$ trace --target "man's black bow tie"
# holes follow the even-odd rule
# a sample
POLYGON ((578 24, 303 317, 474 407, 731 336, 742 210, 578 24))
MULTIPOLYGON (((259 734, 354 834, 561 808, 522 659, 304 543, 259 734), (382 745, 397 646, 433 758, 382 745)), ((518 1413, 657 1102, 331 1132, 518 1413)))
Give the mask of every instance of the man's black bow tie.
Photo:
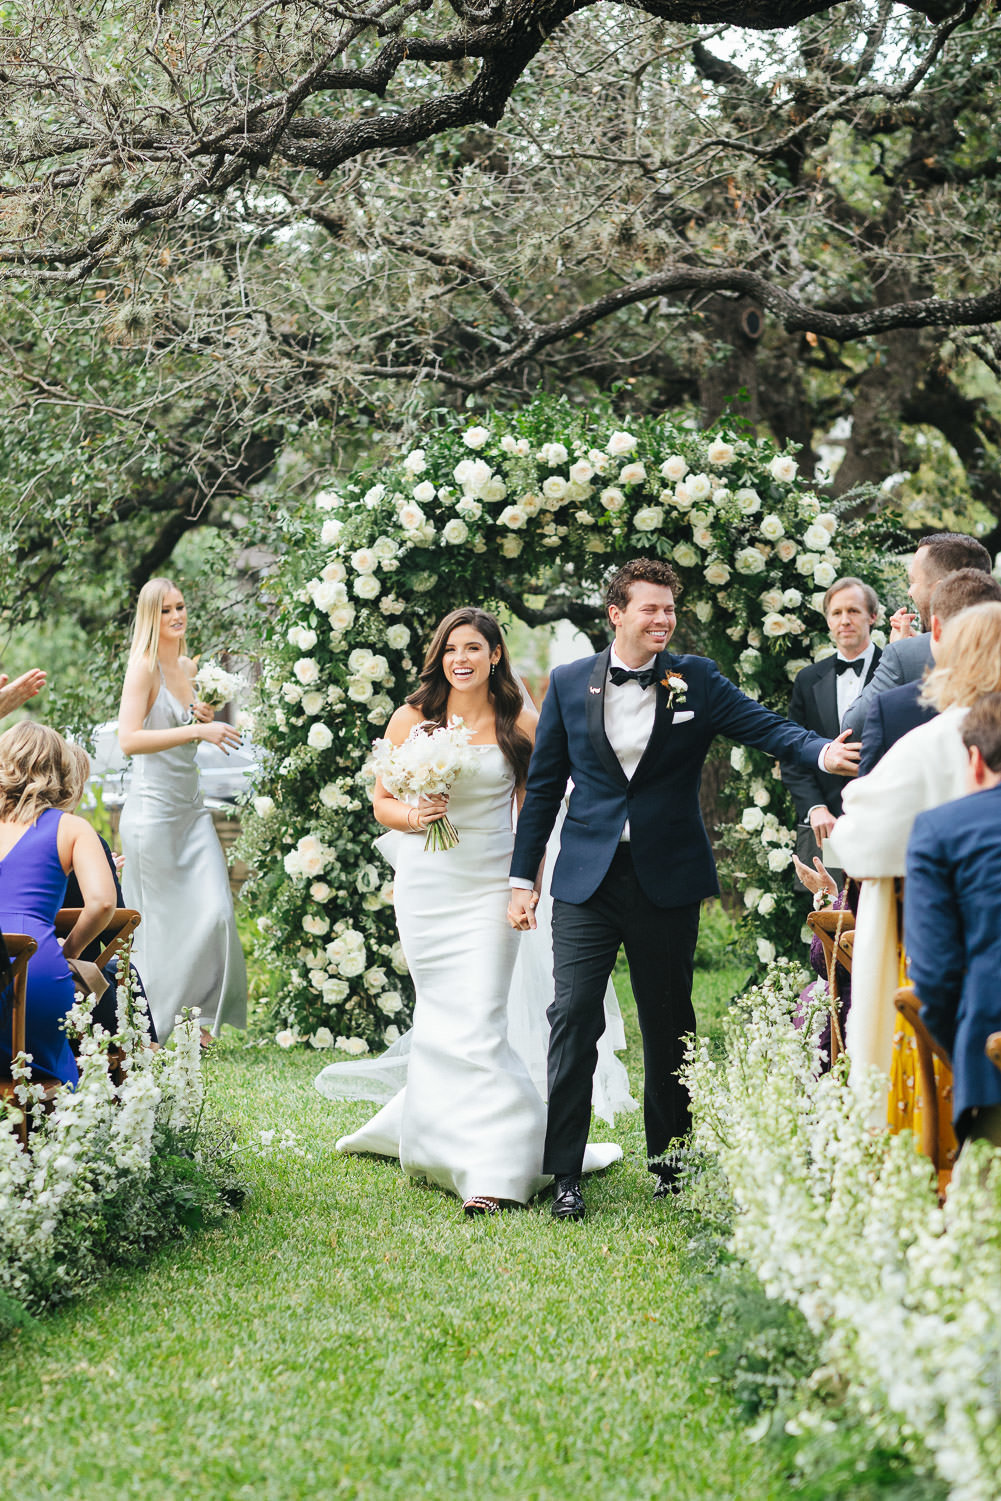
POLYGON ((840 658, 836 659, 836 675, 839 676, 848 671, 855 673, 857 677, 862 675, 864 664, 864 658, 861 657, 850 661, 840 658))
POLYGON ((637 670, 631 670, 617 666, 611 666, 609 675, 613 684, 621 685, 630 680, 635 680, 644 691, 657 681, 658 675, 656 665, 637 670))

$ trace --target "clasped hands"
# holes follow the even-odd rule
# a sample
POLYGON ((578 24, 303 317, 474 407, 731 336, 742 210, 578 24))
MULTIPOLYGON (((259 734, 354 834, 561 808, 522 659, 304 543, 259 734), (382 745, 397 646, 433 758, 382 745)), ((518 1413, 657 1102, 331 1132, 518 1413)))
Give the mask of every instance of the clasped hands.
POLYGON ((537 925, 535 910, 539 900, 539 892, 533 889, 523 888, 512 888, 507 913, 508 922, 517 931, 527 931, 535 929, 537 925))

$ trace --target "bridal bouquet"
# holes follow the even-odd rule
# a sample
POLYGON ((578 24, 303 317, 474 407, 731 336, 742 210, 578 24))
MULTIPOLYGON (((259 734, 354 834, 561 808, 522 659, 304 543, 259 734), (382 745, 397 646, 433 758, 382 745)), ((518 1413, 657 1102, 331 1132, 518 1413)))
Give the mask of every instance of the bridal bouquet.
MULTIPOLYGON (((479 760, 469 743, 471 734, 459 717, 453 717, 446 726, 416 725, 402 745, 395 745, 383 738, 375 742, 367 769, 379 778, 392 795, 404 801, 416 803, 420 797, 447 794, 459 776, 475 775, 479 768, 479 760)), ((459 843, 459 835, 447 816, 428 825, 424 850, 447 850, 459 843)))
POLYGON ((199 700, 216 709, 240 695, 244 687, 243 679, 239 675, 227 672, 215 660, 210 659, 199 664, 194 681, 194 690, 199 700))

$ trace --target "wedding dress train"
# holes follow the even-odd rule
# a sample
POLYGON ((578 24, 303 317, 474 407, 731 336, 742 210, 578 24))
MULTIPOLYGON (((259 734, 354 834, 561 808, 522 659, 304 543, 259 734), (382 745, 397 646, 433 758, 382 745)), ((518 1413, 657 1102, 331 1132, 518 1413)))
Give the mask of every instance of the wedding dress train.
MULTIPOLYGON (((425 1177, 464 1198, 477 1194, 525 1203, 549 1181, 541 1168, 545 1125, 545 1008, 553 987, 545 926, 531 934, 519 934, 506 923, 514 777, 498 745, 479 746, 480 774, 454 784, 448 812, 460 835, 459 845, 445 852, 424 852, 424 835, 390 834, 377 842, 395 867, 395 905, 400 938, 417 993, 412 1031, 380 1059, 332 1064, 317 1077, 316 1088, 329 1098, 383 1098, 395 1087, 391 1098, 363 1127, 338 1141, 338 1150, 397 1156, 408 1174, 425 1177)), ((608 1042, 622 1044, 621 1016, 602 1041, 603 1109, 634 1108, 622 1065, 610 1052, 608 1042)), ((618 1145, 588 1145, 584 1171, 601 1169, 622 1156, 618 1145)))

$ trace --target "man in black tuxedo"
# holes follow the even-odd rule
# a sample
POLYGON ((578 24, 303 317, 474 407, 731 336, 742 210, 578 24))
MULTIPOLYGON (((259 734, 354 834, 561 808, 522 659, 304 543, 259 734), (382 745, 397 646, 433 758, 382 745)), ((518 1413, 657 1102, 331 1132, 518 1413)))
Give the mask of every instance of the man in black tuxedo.
POLYGON ((512 856, 509 919, 516 928, 533 928, 538 877, 546 846, 571 777, 573 788, 552 879, 555 998, 550 1010, 549 1110, 542 1170, 555 1178, 554 1217, 580 1220, 585 1212, 579 1177, 590 1123, 592 1082, 604 1020, 602 998, 619 949, 624 944, 643 1038, 645 1084, 644 1111, 649 1166, 659 1177, 658 1197, 674 1190, 672 1171, 663 1158, 669 1144, 689 1127, 689 1098, 677 1075, 683 1060, 683 1036, 696 1026, 690 995, 701 899, 718 892, 715 868, 697 797, 703 764, 716 734, 763 749, 772 755, 817 764, 834 773, 853 774, 859 748, 838 738, 832 745, 747 698, 706 657, 670 655, 666 649, 676 625, 675 599, 681 586, 673 569, 660 559, 636 559, 620 568, 607 585, 606 602, 616 639, 599 654, 554 669, 542 709, 512 856))
MULTIPOLYGON (((872 677, 881 654, 871 639, 871 629, 878 614, 878 598, 874 590, 858 578, 847 576, 835 580, 824 596, 823 608, 835 653, 800 670, 793 684, 788 718, 829 740, 839 734, 842 716, 872 677)), ((782 779, 794 801, 797 818, 797 855, 809 868, 842 810, 842 792, 846 778, 829 774, 816 765, 810 768, 792 762, 781 765, 782 779)))
MULTIPOLYGON (((936 715, 937 710, 920 702, 923 678, 875 694, 864 722, 859 775, 867 775, 892 745, 911 730, 936 715)), ((964 568, 946 575, 934 588, 929 602, 930 626, 927 636, 932 665, 944 625, 963 610, 977 604, 1001 602, 1001 585, 992 575, 977 568, 964 568)))

